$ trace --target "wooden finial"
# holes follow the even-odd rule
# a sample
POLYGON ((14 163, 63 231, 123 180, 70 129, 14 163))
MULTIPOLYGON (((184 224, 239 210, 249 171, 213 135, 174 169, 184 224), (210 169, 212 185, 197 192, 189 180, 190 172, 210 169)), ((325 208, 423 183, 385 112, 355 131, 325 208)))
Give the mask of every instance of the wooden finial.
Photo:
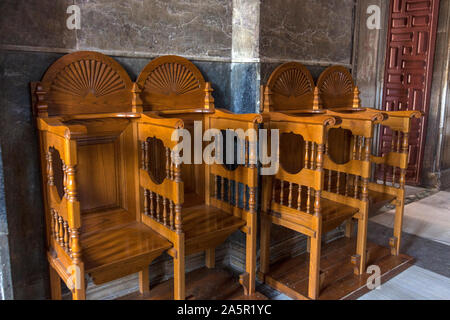
POLYGON ((352 108, 357 109, 359 109, 361 107, 361 103, 359 95, 360 94, 358 86, 355 86, 353 92, 353 97, 352 108))
POLYGON ((204 88, 205 96, 205 102, 204 107, 205 109, 214 110, 214 99, 212 95, 213 90, 210 83, 208 82, 206 82, 205 89, 204 88))
POLYGON ((45 97, 46 93, 43 88, 43 87, 39 81, 36 85, 36 88, 35 93, 37 98, 35 111, 36 110, 38 117, 48 117, 48 106, 46 102, 45 101, 45 97))
POLYGON ((143 103, 140 95, 142 91, 138 84, 136 83, 134 83, 132 89, 132 112, 136 113, 140 113, 143 112, 143 103))
POLYGON ((313 105, 313 110, 318 110, 322 109, 322 105, 319 93, 319 88, 316 86, 314 90, 313 105))
POLYGON ((271 108, 273 104, 272 101, 272 93, 269 87, 268 86, 265 86, 264 90, 263 88, 263 104, 262 111, 263 113, 272 111, 271 110, 271 108))

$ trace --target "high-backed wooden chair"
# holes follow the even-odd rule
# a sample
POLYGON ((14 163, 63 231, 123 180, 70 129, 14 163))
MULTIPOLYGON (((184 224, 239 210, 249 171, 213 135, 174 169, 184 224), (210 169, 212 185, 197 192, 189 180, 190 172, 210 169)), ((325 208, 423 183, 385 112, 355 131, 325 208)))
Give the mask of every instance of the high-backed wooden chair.
POLYGON ((148 267, 151 261, 172 247, 171 243, 141 222, 137 168, 137 136, 135 119, 139 117, 132 103, 132 83, 124 69, 113 59, 96 52, 76 52, 62 57, 49 68, 40 82, 32 84, 33 108, 39 130, 42 174, 47 230, 47 255, 50 266, 50 277, 52 298, 57 299, 61 298, 60 278, 71 288, 74 299, 86 299, 85 274, 89 275, 95 284, 101 284, 139 271, 141 292, 148 291, 148 267))
MULTIPOLYGON (((171 141, 172 130, 176 128, 187 130, 191 136, 202 135, 208 129, 226 130, 231 129, 257 129, 262 119, 260 115, 237 115, 215 109, 211 85, 205 81, 199 70, 189 61, 181 57, 173 56, 164 56, 151 61, 141 73, 137 81, 137 90, 141 92, 141 107, 147 115, 142 117, 139 123, 139 140, 143 148, 140 180, 143 191, 144 207, 142 218, 144 222, 171 242, 174 247, 169 252, 174 260, 174 299, 185 299, 185 256, 204 251, 206 255, 206 267, 213 268, 215 264, 215 248, 234 232, 240 230, 246 233, 246 272, 240 279, 247 295, 255 293, 256 251, 256 213, 255 202, 257 182, 257 169, 255 165, 247 163, 231 170, 220 164, 204 164, 201 159, 195 159, 193 164, 175 164, 173 160, 173 150, 175 143, 171 141)), ((191 148, 204 146, 201 141, 194 141, 191 148)))
MULTIPOLYGON (((391 137, 389 143, 384 143, 378 156, 370 155, 371 165, 377 170, 372 170, 372 180, 369 186, 369 192, 370 210, 374 212, 390 202, 394 203, 396 207, 394 234, 389 243, 393 255, 399 254, 404 207, 405 187, 405 177, 408 164, 409 144, 408 140, 412 121, 422 116, 421 111, 383 111, 386 116, 376 124, 380 126, 381 136, 391 137)), ((336 107, 338 111, 350 112, 352 110, 364 110, 365 114, 376 113, 380 110, 362 108, 359 96, 359 91, 351 75, 345 67, 339 66, 333 66, 326 69, 319 78, 318 83, 320 97, 325 108, 332 108, 336 107)))
MULTIPOLYGON (((339 117, 342 121, 332 128, 328 128, 326 135, 326 146, 324 159, 325 178, 326 182, 322 197, 357 208, 358 212, 354 217, 358 222, 357 253, 352 257, 352 261, 355 265, 355 273, 360 274, 365 271, 366 259, 366 242, 369 205, 368 198, 368 185, 371 174, 370 158, 372 141, 374 132, 374 125, 384 119, 384 115, 378 111, 366 110, 359 107, 353 108, 350 103, 350 109, 346 107, 347 99, 354 100, 354 84, 347 82, 342 82, 342 77, 336 77, 327 69, 319 79, 317 88, 315 87, 312 77, 308 70, 300 63, 293 62, 283 64, 273 72, 264 90, 264 110, 273 110, 294 116, 310 115, 319 113, 339 117), (328 92, 328 88, 333 88, 340 93, 336 98, 328 92)), ((346 235, 350 236, 351 225, 349 222, 346 235)), ((297 149, 293 144, 290 149, 297 149)))
POLYGON ((320 291, 320 284, 324 279, 320 271, 320 255, 322 234, 334 229, 348 219, 358 213, 358 208, 324 198, 324 183, 325 175, 324 170, 327 128, 337 125, 340 120, 332 116, 322 115, 298 117, 293 117, 273 112, 264 124, 266 128, 279 130, 281 143, 280 148, 280 168, 274 176, 263 176, 263 187, 261 226, 261 278, 270 285, 278 287, 277 281, 269 275, 270 247, 270 227, 272 223, 282 226, 301 233, 309 237, 310 241, 309 249, 310 255, 308 296, 303 298, 318 299, 320 291), (287 139, 296 140, 300 143, 293 150, 290 143, 286 144, 282 143, 287 139))

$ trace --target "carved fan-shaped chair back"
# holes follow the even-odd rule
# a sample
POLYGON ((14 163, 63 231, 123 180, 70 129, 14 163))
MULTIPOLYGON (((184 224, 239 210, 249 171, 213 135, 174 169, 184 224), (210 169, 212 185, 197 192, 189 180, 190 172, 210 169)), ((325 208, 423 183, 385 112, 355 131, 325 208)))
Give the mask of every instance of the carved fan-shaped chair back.
POLYGON ((142 99, 144 111, 157 110, 175 110, 203 108, 205 103, 205 89, 206 83, 201 73, 193 63, 182 57, 170 55, 157 58, 150 62, 143 70, 138 78, 137 83, 142 93, 142 99))
POLYGON ((48 69, 36 91, 37 96, 42 98, 46 104, 41 111, 48 111, 49 116, 80 114, 131 112, 131 98, 132 82, 128 75, 121 65, 111 58, 100 53, 86 51, 82 51, 66 55, 58 60, 48 69))
POLYGON ((332 66, 323 71, 318 80, 317 85, 322 103, 325 109, 347 108, 351 108, 353 103, 354 82, 351 74, 344 66, 332 66))
POLYGON ((300 110, 308 110, 312 108, 314 97, 314 81, 308 69, 300 63, 296 62, 289 62, 281 65, 272 73, 268 81, 266 91, 269 89, 271 96, 270 106, 271 111, 300 110))

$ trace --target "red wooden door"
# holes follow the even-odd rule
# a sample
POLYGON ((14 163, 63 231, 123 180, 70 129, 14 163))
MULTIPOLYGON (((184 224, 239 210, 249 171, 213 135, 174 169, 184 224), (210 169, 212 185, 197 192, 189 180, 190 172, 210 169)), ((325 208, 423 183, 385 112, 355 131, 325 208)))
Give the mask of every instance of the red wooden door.
MULTIPOLYGON (((431 81, 439 6, 439 0, 390 0, 390 9, 385 76, 384 81, 383 110, 419 110, 425 113, 425 117, 414 122, 410 136, 409 165, 406 176, 408 184, 419 184, 426 134, 426 126, 430 101, 431 81)), ((389 152, 391 145, 391 131, 383 126, 381 132, 380 145, 382 153, 389 152)))

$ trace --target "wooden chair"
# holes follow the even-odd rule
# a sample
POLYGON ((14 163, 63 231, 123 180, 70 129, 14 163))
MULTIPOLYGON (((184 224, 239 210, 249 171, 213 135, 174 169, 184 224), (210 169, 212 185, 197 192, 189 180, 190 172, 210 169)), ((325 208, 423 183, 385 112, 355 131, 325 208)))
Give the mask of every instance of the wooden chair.
MULTIPOLYGON (((261 222, 261 259, 260 276, 263 281, 277 288, 279 283, 269 276, 270 251, 270 227, 272 223, 282 226, 301 233, 309 237, 309 249, 310 255, 308 296, 304 298, 318 299, 320 291, 320 284, 324 279, 324 275, 320 271, 320 255, 322 234, 331 230, 358 213, 358 208, 324 198, 324 183, 325 175, 324 171, 326 136, 328 128, 337 125, 340 120, 335 117, 323 115, 295 117, 273 112, 264 124, 266 128, 279 130, 281 143, 280 150, 280 168, 274 176, 263 176, 263 187, 261 222), (296 140, 301 143, 296 146, 294 160, 292 156, 292 149, 284 150, 286 146, 291 148, 292 143, 282 144, 287 139, 296 140)), ((298 296, 302 298, 299 292, 298 296)))
MULTIPOLYGON (((351 103, 355 101, 353 84, 348 82, 342 82, 342 76, 337 77, 327 69, 318 80, 318 86, 315 87, 312 77, 308 70, 300 63, 293 62, 283 64, 272 73, 264 90, 264 110, 273 110, 294 116, 317 114, 324 114, 339 117, 342 121, 337 125, 327 130, 324 160, 325 178, 326 182, 322 196, 327 199, 357 208, 358 212, 353 218, 358 221, 357 253, 352 257, 352 261, 355 265, 355 274, 365 273, 366 257, 366 243, 369 205, 368 194, 368 185, 371 174, 370 160, 371 148, 374 131, 374 125, 384 119, 385 115, 378 111, 361 109, 358 103, 355 108, 351 103), (330 87, 339 93, 336 97, 328 93, 330 87), (350 106, 346 103, 350 98, 350 106)), ((352 225, 348 223, 346 234, 350 238, 352 225)), ((295 150, 295 145, 290 148, 295 150)))
MULTIPOLYGON (((375 123, 379 126, 380 136, 390 138, 387 143, 383 142, 383 146, 379 156, 371 155, 370 160, 372 168, 371 173, 372 180, 369 184, 369 193, 370 211, 374 212, 389 203, 394 203, 396 207, 394 234, 389 243, 393 255, 399 254, 404 207, 405 187, 405 177, 408 164, 409 144, 408 139, 412 121, 422 116, 421 111, 382 111, 387 115, 375 123)), ((335 108, 339 111, 363 110, 367 114, 376 114, 379 110, 361 107, 358 88, 354 84, 353 78, 346 68, 341 66, 333 66, 326 69, 319 78, 318 83, 320 95, 324 108, 335 108)))
POLYGON ((47 231, 47 255, 50 266, 51 293, 53 299, 61 299, 60 278, 64 281, 72 291, 73 299, 86 299, 85 274, 89 275, 95 284, 101 284, 139 271, 140 292, 148 292, 148 267, 151 261, 172 247, 171 243, 141 222, 137 162, 137 125, 135 120, 140 117, 132 103, 132 83, 124 69, 113 59, 96 52, 76 52, 60 58, 46 72, 41 82, 32 84, 33 108, 39 131, 42 174, 47 231))
MULTIPOLYGON (((189 61, 181 57, 173 56, 164 56, 151 61, 141 73, 136 83, 141 99, 140 104, 146 115, 140 119, 138 129, 142 152, 140 178, 144 202, 142 216, 142 221, 172 243, 174 248, 169 251, 174 260, 174 299, 185 299, 185 256, 204 251, 206 255, 206 266, 212 269, 215 265, 215 248, 234 232, 240 230, 246 234, 246 273, 239 279, 247 295, 255 293, 256 251, 256 207, 257 167, 247 163, 229 171, 222 164, 203 164, 199 158, 192 164, 175 164, 173 150, 175 143, 170 140, 174 128, 189 130, 191 136, 202 135, 209 127, 220 130, 233 129, 257 129, 262 120, 261 115, 237 115, 215 109, 211 85, 205 81, 199 70, 189 61)), ((192 143, 192 148, 196 145, 202 147, 202 141, 192 143)))

